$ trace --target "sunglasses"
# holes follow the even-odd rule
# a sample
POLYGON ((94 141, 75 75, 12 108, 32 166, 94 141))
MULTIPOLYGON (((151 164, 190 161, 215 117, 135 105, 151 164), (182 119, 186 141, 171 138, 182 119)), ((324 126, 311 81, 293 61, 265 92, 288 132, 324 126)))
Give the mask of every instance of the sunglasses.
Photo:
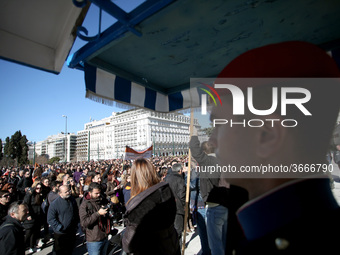
POLYGON ((36 187, 36 190, 40 190, 42 188, 40 187, 36 187))
POLYGON ((1 197, 5 198, 10 197, 10 195, 4 195, 1 197))

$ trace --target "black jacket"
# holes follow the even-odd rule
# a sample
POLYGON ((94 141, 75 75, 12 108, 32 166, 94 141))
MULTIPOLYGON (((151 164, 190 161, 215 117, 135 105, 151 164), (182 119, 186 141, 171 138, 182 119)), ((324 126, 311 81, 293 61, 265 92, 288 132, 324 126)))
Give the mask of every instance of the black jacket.
POLYGON ((43 214, 41 206, 42 202, 43 202, 42 195, 34 191, 28 190, 30 191, 27 191, 25 196, 24 198, 24 202, 28 205, 29 211, 29 216, 31 216, 32 220, 28 220, 26 219, 23 224, 24 228, 28 229, 32 228, 34 224, 39 224, 42 220, 42 214, 43 214))
POLYGON ((21 179, 19 181, 17 185, 17 189, 19 193, 19 198, 22 199, 24 198, 22 197, 24 197, 26 193, 25 189, 31 187, 33 183, 32 177, 31 176, 27 178, 25 177, 24 177, 21 179))
POLYGON ((131 199, 127 205, 127 210, 124 216, 124 222, 126 226, 123 236, 122 242, 124 251, 129 254, 166 255, 176 255, 180 254, 179 242, 177 233, 174 227, 174 221, 176 213, 176 206, 173 194, 168 184, 162 182, 153 186, 141 193, 131 199))
POLYGON ((3 255, 23 255, 25 254, 24 235, 23 227, 21 225, 19 221, 7 215, 6 218, 5 222, 0 226, 0 254, 3 255))
POLYGON ((79 219, 79 213, 77 204, 74 198, 71 195, 68 199, 64 199, 59 196, 56 200, 53 201, 48 210, 47 221, 51 226, 54 232, 59 233, 69 233, 76 232, 78 227, 79 219))
POLYGON ((244 217, 247 223, 243 222, 243 229, 249 229, 249 225, 255 226, 252 232, 252 240, 242 243, 236 251, 236 254, 245 255, 257 254, 266 255, 276 255, 327 254, 339 254, 339 249, 336 244, 339 242, 340 236, 338 229, 340 228, 340 208, 334 197, 330 186, 329 179, 315 179, 311 178, 307 180, 297 182, 291 185, 287 185, 273 192, 271 192, 240 209, 239 214, 243 211, 250 210, 244 217), (261 235, 257 238, 258 233, 262 233, 263 229, 269 229, 261 235), (251 213, 252 217, 248 217, 251 213))
POLYGON ((7 215, 8 210, 9 206, 8 205, 4 205, 0 203, 0 225, 4 222, 7 215))
POLYGON ((168 183, 174 195, 176 202, 177 214, 183 215, 185 214, 185 210, 186 188, 185 182, 182 176, 177 172, 175 172, 171 171, 167 176, 165 180, 166 183, 168 183))

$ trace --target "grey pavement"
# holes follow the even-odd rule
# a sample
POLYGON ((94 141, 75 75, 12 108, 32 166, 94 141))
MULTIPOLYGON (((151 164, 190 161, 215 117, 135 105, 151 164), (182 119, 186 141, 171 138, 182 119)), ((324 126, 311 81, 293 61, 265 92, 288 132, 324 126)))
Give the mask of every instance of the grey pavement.
MULTIPOLYGON (((186 247, 185 254, 188 255, 200 254, 201 247, 199 237, 196 228, 196 232, 188 233, 186 237, 186 247)), ((82 235, 77 235, 77 240, 76 247, 73 252, 73 255, 83 255, 88 254, 86 248, 86 243, 82 242, 84 241, 84 236, 82 235)), ((33 253, 35 255, 52 255, 53 241, 49 241, 45 247, 39 252, 33 253)), ((113 253, 113 255, 120 255, 122 254, 122 250, 120 249, 113 253)), ((118 227, 116 228, 120 231, 119 232, 123 230, 123 227, 118 227)), ((27 252, 26 250, 26 254, 28 254, 27 252)))

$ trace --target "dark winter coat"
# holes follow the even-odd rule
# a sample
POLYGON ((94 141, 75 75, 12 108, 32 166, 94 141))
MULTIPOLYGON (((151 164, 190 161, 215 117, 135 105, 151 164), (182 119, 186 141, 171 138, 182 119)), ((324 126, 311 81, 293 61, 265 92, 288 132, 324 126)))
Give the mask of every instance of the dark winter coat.
POLYGON ((8 207, 9 207, 8 205, 4 205, 0 203, 0 225, 4 222, 7 215, 8 207))
POLYGON ((115 190, 113 190, 117 187, 117 183, 115 182, 108 182, 106 183, 107 187, 105 193, 108 197, 111 197, 115 195, 117 191, 115 190))
POLYGON ((128 182, 123 189, 123 191, 124 201, 125 205, 130 199, 131 195, 131 184, 132 183, 128 182))
POLYGON ((56 192, 50 191, 47 196, 48 202, 50 204, 52 204, 54 200, 58 198, 59 196, 58 192, 56 192))
POLYGON ((79 213, 77 203, 75 199, 71 195, 68 199, 64 199, 59 196, 50 206, 48 210, 47 220, 49 224, 52 228, 54 232, 61 234, 72 233, 77 231, 79 220, 79 213))
POLYGON ((19 221, 7 215, 6 218, 5 222, 0 226, 0 254, 3 255, 24 255, 25 253, 24 236, 24 231, 19 221))
POLYGON ((176 202, 177 214, 184 215, 185 213, 185 209, 186 187, 185 182, 182 176, 177 172, 175 172, 171 171, 167 176, 166 181, 169 185, 174 195, 176 202))
POLYGON ((12 183, 16 188, 17 186, 17 185, 19 181, 20 180, 16 177, 12 178, 9 176, 7 181, 8 183, 12 183))
POLYGON ((85 230, 86 238, 87 242, 96 242, 104 240, 108 235, 106 229, 108 221, 107 217, 101 216, 98 212, 102 205, 106 205, 101 198, 97 199, 91 199, 88 195, 84 195, 84 198, 79 208, 80 226, 85 230))
POLYGON ((19 193, 19 197, 20 199, 24 198, 25 194, 26 196, 26 192, 25 190, 26 188, 30 188, 32 186, 33 182, 31 175, 30 177, 26 178, 27 177, 22 177, 24 178, 20 179, 17 185, 17 189, 19 193))
POLYGON ((264 196, 241 208, 238 214, 239 221, 249 242, 243 242, 237 250, 236 248, 236 254, 245 255, 259 254, 264 255, 272 255, 329 254, 339 254, 339 250, 337 246, 340 237, 338 229, 340 228, 340 208, 332 192, 328 178, 320 179, 309 178, 310 179, 283 186, 273 192, 269 192, 264 196))
POLYGON ((33 191, 27 191, 25 196, 24 198, 24 202, 28 205, 29 211, 29 215, 27 216, 31 216, 32 220, 28 220, 26 219, 23 224, 23 225, 25 229, 29 229, 33 227, 35 223, 36 224, 40 224, 42 220, 42 214, 43 214, 41 206, 42 202, 43 202, 42 195, 33 191))
POLYGON ((151 255, 155 254, 170 255, 180 254, 179 242, 177 233, 174 227, 174 221, 176 213, 176 205, 174 196, 168 184, 163 182, 161 182, 142 192, 130 200, 126 207, 127 210, 124 217, 124 221, 126 226, 122 241, 124 251, 129 254, 144 254, 151 255))

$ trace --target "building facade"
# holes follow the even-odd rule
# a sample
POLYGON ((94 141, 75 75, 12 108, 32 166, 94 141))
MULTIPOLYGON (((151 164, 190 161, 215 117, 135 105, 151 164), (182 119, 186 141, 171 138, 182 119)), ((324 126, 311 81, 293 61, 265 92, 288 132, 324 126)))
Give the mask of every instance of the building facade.
POLYGON ((59 157, 62 162, 65 162, 65 157, 67 162, 74 161, 76 160, 76 151, 77 137, 74 133, 70 133, 66 136, 65 134, 61 133, 60 134, 48 136, 46 140, 38 142, 29 146, 29 155, 30 155, 29 159, 32 160, 34 156, 34 151, 36 156, 43 155, 48 155, 48 158, 59 157), (66 145, 64 144, 66 140, 66 145), (30 151, 33 150, 33 152, 30 151))
MULTIPOLYGON (((174 113, 161 113, 150 111, 143 109, 136 109, 118 113, 114 113, 109 117, 99 120, 95 120, 85 124, 83 130, 77 132, 77 161, 100 160, 118 158, 123 157, 125 152, 125 146, 129 146, 136 150, 141 151, 146 149, 153 145, 153 155, 183 155, 188 153, 190 117, 182 114, 174 113)), ((194 119, 194 125, 199 129, 200 127, 197 119, 194 119)))

